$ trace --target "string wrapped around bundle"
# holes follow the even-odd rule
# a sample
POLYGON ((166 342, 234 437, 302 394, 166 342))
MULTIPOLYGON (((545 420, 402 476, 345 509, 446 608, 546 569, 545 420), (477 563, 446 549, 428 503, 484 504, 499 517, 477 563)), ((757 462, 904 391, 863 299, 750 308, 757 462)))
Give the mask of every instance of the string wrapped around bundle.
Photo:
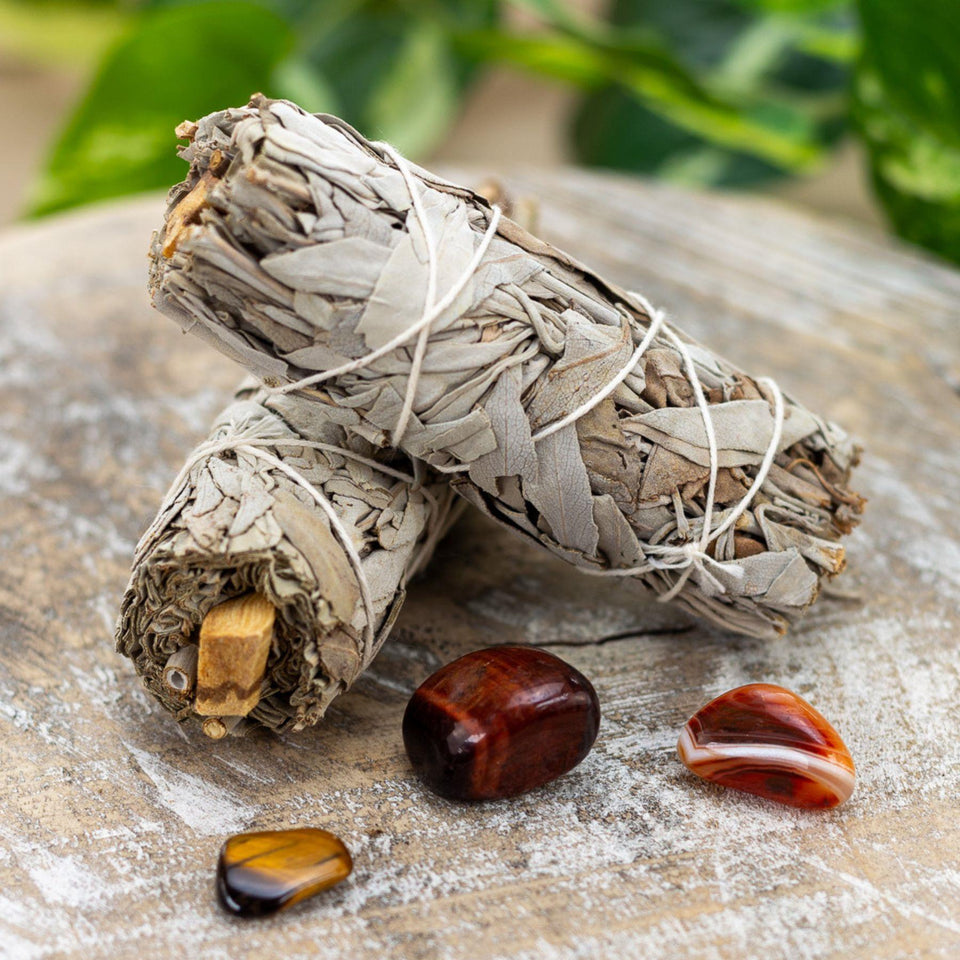
POLYGON ((773 380, 753 378, 676 330, 640 295, 619 288, 506 218, 483 198, 409 163, 386 144, 370 142, 342 121, 257 95, 245 107, 218 112, 178 129, 191 171, 170 193, 167 214, 152 248, 151 292, 155 306, 259 376, 276 395, 297 394, 332 416, 355 415, 354 429, 376 447, 395 447, 446 475, 455 490, 490 516, 591 574, 637 578, 658 593, 731 630, 763 637, 783 632, 816 598, 821 580, 845 566, 840 537, 851 530, 864 503, 847 485, 860 451, 844 432, 783 395, 773 380))
POLYGON ((375 448, 312 403, 247 386, 217 420, 210 436, 192 452, 139 545, 117 626, 117 650, 131 658, 146 688, 180 720, 197 719, 214 739, 257 723, 277 731, 316 723, 334 699, 369 665, 387 636, 404 599, 406 582, 426 561, 451 519, 457 501, 445 483, 424 482, 406 457, 375 448))

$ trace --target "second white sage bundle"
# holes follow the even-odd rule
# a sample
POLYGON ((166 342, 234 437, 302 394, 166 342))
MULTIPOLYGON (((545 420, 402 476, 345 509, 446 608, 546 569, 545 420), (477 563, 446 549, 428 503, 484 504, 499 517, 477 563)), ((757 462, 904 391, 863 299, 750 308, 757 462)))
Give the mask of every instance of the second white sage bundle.
POLYGON ((406 457, 375 450, 368 442, 324 416, 317 405, 292 397, 271 397, 261 389, 245 388, 217 420, 208 438, 192 452, 156 517, 140 541, 117 627, 117 648, 132 660, 147 689, 180 720, 199 720, 212 737, 234 731, 240 717, 278 731, 316 723, 336 696, 348 688, 372 660, 388 634, 403 601, 407 579, 425 562, 451 518, 451 494, 444 484, 418 482, 406 457), (207 681, 202 675, 203 629, 214 613, 239 598, 256 598, 268 614, 259 667, 251 664, 252 651, 228 635, 226 651, 214 651, 207 681))
POLYGON ((659 593, 732 630, 761 636, 784 631, 817 597, 821 577, 839 573, 845 561, 839 536, 850 531, 863 503, 847 486, 859 451, 843 431, 674 330, 641 296, 621 289, 504 218, 479 195, 410 165, 384 144, 371 143, 336 117, 309 115, 291 103, 257 97, 246 107, 223 111, 181 128, 190 175, 170 193, 167 217, 153 245, 152 294, 157 307, 280 390, 295 392, 377 446, 395 446, 446 474, 456 491, 498 520, 591 574, 636 577, 659 593))

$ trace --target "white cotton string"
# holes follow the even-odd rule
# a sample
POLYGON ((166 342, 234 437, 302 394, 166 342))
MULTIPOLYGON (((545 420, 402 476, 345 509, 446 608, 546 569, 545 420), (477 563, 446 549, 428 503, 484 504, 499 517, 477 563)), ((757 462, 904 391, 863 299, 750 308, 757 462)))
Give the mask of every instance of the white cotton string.
MULTIPOLYGON (((405 576, 409 578, 414 576, 433 552, 443 533, 447 518, 451 512, 455 495, 452 490, 445 489, 441 502, 423 483, 423 478, 390 467, 376 460, 357 454, 351 450, 331 444, 290 438, 286 439, 262 439, 246 441, 242 447, 281 446, 305 447, 335 453, 371 467, 382 473, 405 482, 417 490, 429 504, 431 518, 427 528, 427 535, 416 554, 409 563, 405 576)), ((361 566, 354 565, 363 598, 372 596, 368 580, 361 566)), ((285 465, 280 469, 297 482, 300 474, 285 465)), ((365 602, 365 612, 368 617, 368 623, 372 623, 372 607, 365 602)), ((341 530, 340 521, 328 513, 333 523, 341 530)), ((302 486, 309 492, 309 484, 304 480, 302 486)), ((349 557, 350 548, 341 536, 349 557)), ((415 469, 419 473, 419 461, 414 461, 415 469)), ((373 644, 372 632, 369 640, 373 644)))
POLYGON ((393 468, 374 459, 360 455, 348 449, 333 444, 289 438, 291 439, 268 439, 247 441, 252 446, 279 447, 284 446, 301 447, 339 454, 349 459, 369 466, 384 474, 412 484, 416 482, 416 478, 412 474, 393 468))
POLYGON ((437 508, 433 515, 433 520, 428 528, 427 535, 414 558, 410 561, 404 580, 408 580, 416 575, 428 561, 440 540, 452 524, 451 515, 467 506, 467 501, 459 498, 453 489, 447 487, 441 495, 442 502, 437 508))
POLYGON ((631 355, 628 361, 615 375, 602 390, 592 396, 589 400, 561 419, 550 424, 532 435, 532 441, 535 443, 561 430, 593 409, 617 389, 631 373, 664 323, 664 312, 651 309, 648 312, 651 321, 647 332, 631 355))
MULTIPOLYGON (((712 527, 719 462, 718 448, 712 414, 701 384, 692 355, 686 345, 664 322, 662 313, 654 310, 641 295, 634 293, 650 317, 658 319, 664 335, 671 341, 680 354, 703 421, 708 446, 709 474, 705 506, 700 537, 697 541, 684 544, 664 544, 642 545, 646 563, 637 566, 607 570, 582 569, 588 573, 600 576, 631 576, 659 570, 679 570, 680 575, 668 591, 657 597, 660 602, 667 602, 679 594, 694 569, 700 573, 703 586, 717 593, 726 592, 723 584, 707 567, 721 567, 722 563, 706 552, 710 543, 735 524, 746 510, 765 480, 779 450, 784 420, 784 404, 782 394, 776 382, 768 378, 757 380, 768 388, 774 398, 774 422, 769 443, 757 472, 744 496, 716 529, 712 527)), ((723 567, 728 576, 743 577, 743 569, 738 567, 723 567)), ((614 389, 629 374, 632 364, 625 374, 623 370, 618 373, 614 389)), ((601 393, 605 396, 612 392, 606 388, 601 393)))
MULTIPOLYGON (((344 457, 371 467, 384 474, 412 485, 418 485, 420 481, 412 474, 399 470, 372 458, 366 457, 346 448, 322 442, 293 438, 262 438, 256 435, 241 440, 246 445, 256 447, 300 447, 335 453, 344 457)), ((158 515, 162 514, 169 506, 193 467, 203 459, 217 453, 235 449, 240 440, 238 433, 234 437, 221 441, 206 441, 195 449, 194 454, 186 463, 174 481, 158 515)), ((425 497, 435 503, 435 498, 422 486, 421 491, 425 497)))
MULTIPOLYGON (((671 600, 680 592, 693 570, 697 570, 722 593, 724 587, 705 568, 704 564, 716 561, 706 551, 711 539, 711 529, 719 462, 716 435, 710 406, 706 400, 692 356, 683 341, 669 328, 665 328, 665 334, 681 354, 693 392, 703 420, 708 445, 709 475, 701 537, 698 545, 689 544, 675 548, 681 574, 668 592, 658 598, 662 603, 671 600)), ((737 570, 736 575, 742 576, 742 571, 733 567, 730 572, 737 570)), ((670 559, 671 554, 661 552, 661 563, 665 554, 670 559)), ((663 551, 671 550, 668 544, 663 551)))
POLYGON ((745 495, 719 526, 713 530, 710 537, 711 541, 717 538, 733 525, 746 510, 766 478, 777 454, 782 436, 785 410, 783 396, 778 384, 772 378, 758 378, 757 383, 765 385, 773 395, 775 405, 773 434, 758 471, 745 495))
MULTIPOLYGON (((438 267, 438 257, 435 237, 422 204, 421 192, 405 159, 388 144, 382 144, 384 152, 393 159, 404 180, 411 198, 413 209, 420 226, 426 249, 428 270, 427 287, 424 304, 424 312, 428 313, 433 308, 436 294, 438 267)), ((429 323, 420 332, 414 351, 402 409, 395 427, 392 443, 395 448, 400 444, 412 413, 416 390, 431 330, 429 323)))
POLYGON ((361 369, 405 343, 415 334, 428 327, 450 306, 465 287, 478 268, 495 234, 501 215, 500 209, 495 206, 491 208, 491 218, 486 230, 470 262, 450 290, 429 310, 425 310, 421 318, 386 343, 361 357, 333 369, 320 372, 288 384, 267 388, 271 394, 286 394, 361 369))
MULTIPOLYGON (((370 585, 360 557, 334 507, 324 495, 298 471, 266 451, 261 447, 288 445, 329 449, 380 468, 383 466, 343 448, 300 440, 246 436, 240 431, 232 436, 199 445, 188 459, 172 484, 155 519, 141 539, 138 548, 138 560, 140 550, 147 544, 163 521, 163 516, 175 501, 191 470, 202 461, 222 452, 233 451, 242 452, 262 460, 286 475, 305 491, 325 512, 348 558, 358 583, 366 620, 364 627, 364 658, 373 653, 375 616, 370 585)), ((414 478, 400 472, 387 471, 413 484, 414 478)))
MULTIPOLYGON (((437 544, 447 530, 448 521, 454 510, 453 503, 458 499, 453 489, 447 486, 435 497, 428 490, 424 484, 427 474, 428 465, 423 461, 415 459, 412 461, 415 475, 414 489, 418 489, 428 498, 431 505, 431 520, 428 526, 427 535, 422 542, 416 556, 409 561, 405 573, 405 582, 417 574, 435 550, 437 544)), ((466 501, 460 500, 461 506, 466 506, 466 501)))
POLYGON ((307 448, 336 453, 354 461, 369 466, 386 475, 404 482, 418 489, 434 510, 439 509, 438 501, 431 491, 421 484, 421 480, 414 475, 398 470, 372 458, 360 455, 351 450, 336 445, 319 442, 294 439, 272 439, 254 440, 247 442, 252 446, 277 447, 286 446, 307 448))
POLYGON ((134 564, 139 562, 143 550, 153 538, 166 521, 165 514, 173 505, 180 493, 192 469, 202 460, 219 452, 234 448, 237 441, 206 441, 196 447, 179 472, 170 486, 154 519, 141 537, 136 549, 134 564))
MULTIPOLYGON (((782 394, 773 379, 761 380, 772 392, 775 406, 772 438, 755 477, 744 496, 716 529, 712 528, 719 463, 718 448, 712 414, 687 345, 667 326, 664 311, 655 309, 641 294, 634 292, 630 296, 638 302, 650 319, 649 328, 625 364, 600 391, 567 415, 532 434, 534 444, 574 423, 613 393, 631 373, 660 331, 679 351, 703 421, 708 446, 709 476, 700 540, 684 544, 657 544, 641 546, 647 563, 639 566, 600 571, 583 568, 594 575, 630 576, 658 569, 682 571, 673 586, 658 599, 665 602, 677 596, 694 570, 699 572, 704 586, 723 594, 724 586, 706 567, 721 564, 706 552, 711 542, 732 526, 745 511, 765 479, 779 449, 784 413, 782 394)), ((394 447, 400 443, 408 425, 433 323, 454 301, 477 271, 496 231, 502 211, 494 205, 490 222, 465 271, 441 299, 435 303, 438 268, 437 242, 422 205, 421 192, 408 162, 388 144, 380 144, 385 154, 393 160, 408 190, 414 214, 419 224, 426 249, 428 276, 423 312, 417 321, 382 346, 346 364, 279 387, 268 388, 271 393, 286 394, 363 368, 407 342, 418 333, 403 403, 393 435, 394 447)), ((469 463, 433 468, 447 474, 469 471, 469 463)), ((743 568, 727 567, 727 575, 743 577, 743 568)))
POLYGON ((350 373, 368 366, 376 360, 405 344, 416 334, 423 333, 415 350, 404 403, 395 431, 394 444, 398 442, 405 430, 411 414, 415 392, 432 325, 463 291, 479 267, 496 233, 502 211, 495 205, 491 207, 490 221, 468 265, 447 292, 433 304, 430 297, 435 295, 436 276, 438 259, 433 236, 415 186, 416 182, 407 161, 389 147, 383 145, 393 158, 409 190, 414 211, 421 226, 427 248, 428 266, 428 289, 421 317, 391 340, 361 357, 333 369, 317 373, 288 384, 266 388, 273 394, 285 394, 350 373))
POLYGON ((371 591, 368 579, 363 569, 361 559, 334 507, 324 495, 301 474, 278 458, 264 450, 247 444, 241 444, 236 447, 238 452, 244 452, 261 459, 286 475, 310 495, 326 514, 354 570, 360 591, 365 613, 363 659, 369 658, 373 654, 375 616, 371 591))
POLYGON ((439 511, 439 502, 432 492, 422 484, 421 480, 412 474, 398 470, 372 458, 366 457, 346 448, 327 443, 290 438, 291 439, 258 439, 247 441, 249 446, 272 447, 302 447, 336 453, 356 462, 367 465, 381 473, 399 480, 416 488, 430 504, 433 511, 439 511))

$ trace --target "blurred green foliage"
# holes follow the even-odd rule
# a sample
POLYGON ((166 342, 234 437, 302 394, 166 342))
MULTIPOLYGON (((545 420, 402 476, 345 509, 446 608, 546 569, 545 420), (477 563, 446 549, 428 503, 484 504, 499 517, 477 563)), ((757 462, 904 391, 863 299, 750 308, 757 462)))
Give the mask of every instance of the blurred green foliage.
POLYGON ((580 99, 569 130, 574 154, 583 163, 648 174, 682 183, 741 187, 817 170, 845 134, 863 139, 877 193, 899 233, 960 263, 960 2, 952 0, 612 0, 606 21, 587 16, 567 0, 73 0, 0 0, 0 46, 43 60, 99 63, 89 87, 62 132, 37 187, 33 212, 39 215, 109 196, 170 185, 183 171, 173 151, 172 128, 181 120, 244 101, 253 90, 296 100, 310 110, 338 113, 371 137, 389 140, 409 155, 422 156, 443 138, 472 80, 491 63, 507 64, 575 89, 580 99))
POLYGON ((611 86, 587 99, 575 117, 574 134, 578 156, 583 162, 636 170, 690 184, 746 186, 790 172, 800 172, 820 162, 846 127, 848 70, 854 49, 849 5, 818 3, 717 0, 615 0, 611 21, 626 28, 641 23, 654 30, 682 60, 685 67, 710 87, 721 91, 752 121, 793 144, 802 145, 809 162, 789 164, 755 149, 752 142, 723 142, 709 130, 695 131, 680 125, 669 111, 657 110, 656 105, 611 86))
POLYGON ((20 60, 45 66, 86 68, 94 65, 124 28, 128 17, 114 2, 85 3, 39 0, 29 3, 19 0, 0 0, 0 55, 13 56, 20 60))
POLYGON ((249 92, 282 63, 294 47, 294 33, 286 21, 277 14, 245 0, 215 0, 209 3, 158 10, 121 39, 107 54, 93 82, 66 125, 50 157, 45 175, 38 184, 35 205, 36 213, 46 213, 90 201, 173 183, 182 178, 183 165, 171 149, 171 131, 181 120, 208 112, 210 103, 232 103, 241 89, 249 92))
POLYGON ((858 65, 853 97, 856 126, 869 148, 871 172, 875 188, 898 234, 960 263, 960 4, 938 0, 860 0, 865 51, 858 65))

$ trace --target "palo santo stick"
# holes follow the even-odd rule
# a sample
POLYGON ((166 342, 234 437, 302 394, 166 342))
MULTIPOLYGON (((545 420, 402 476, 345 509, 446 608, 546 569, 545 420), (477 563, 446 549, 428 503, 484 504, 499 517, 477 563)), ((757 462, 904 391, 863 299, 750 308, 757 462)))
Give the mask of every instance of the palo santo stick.
POLYGON ((168 659, 163 671, 163 685, 172 696, 185 699, 191 695, 196 684, 198 656, 199 650, 195 644, 190 643, 180 648, 168 659))
POLYGON ((219 604, 208 612, 201 625, 197 674, 197 690, 194 706, 195 713, 205 716, 246 716, 258 703, 272 641, 276 610, 272 603, 260 594, 251 593, 219 604))

